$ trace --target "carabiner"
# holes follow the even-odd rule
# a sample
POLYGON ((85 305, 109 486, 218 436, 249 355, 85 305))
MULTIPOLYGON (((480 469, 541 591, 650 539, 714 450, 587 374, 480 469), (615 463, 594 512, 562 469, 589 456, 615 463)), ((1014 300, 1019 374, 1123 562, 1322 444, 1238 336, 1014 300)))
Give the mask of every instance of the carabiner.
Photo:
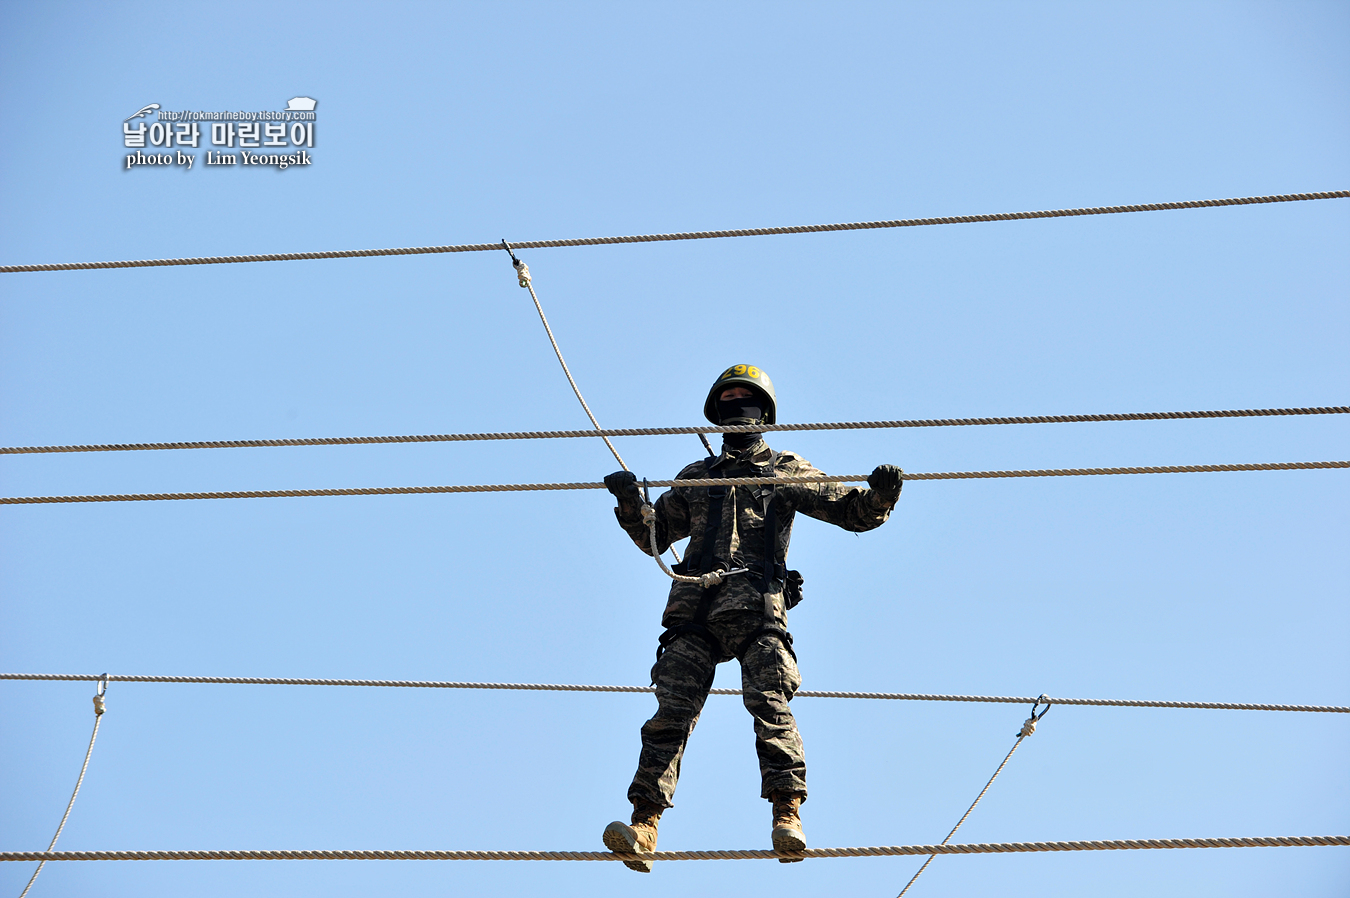
POLYGON ((1024 738, 1034 734, 1037 724, 1045 715, 1051 707, 1051 701, 1047 695, 1043 693, 1034 702, 1030 717, 1025 721, 1022 727, 1016 735, 1020 738, 1024 738), (1046 707, 1037 714, 1037 709, 1043 702, 1046 707))
POLYGON ((96 717, 100 716, 105 712, 106 708, 105 698, 108 682, 108 674, 105 672, 99 679, 95 694, 93 701, 96 717))

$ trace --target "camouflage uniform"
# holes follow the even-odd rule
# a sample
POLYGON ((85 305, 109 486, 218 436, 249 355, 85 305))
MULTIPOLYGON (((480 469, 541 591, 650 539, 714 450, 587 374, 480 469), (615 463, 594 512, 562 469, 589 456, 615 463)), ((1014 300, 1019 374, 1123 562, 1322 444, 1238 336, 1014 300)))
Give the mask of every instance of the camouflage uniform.
MULTIPOLYGON (((724 499, 711 557, 724 569, 753 566, 753 573, 733 575, 709 591, 694 583, 673 583, 662 622, 667 629, 653 674, 659 711, 642 728, 642 749, 637 772, 627 795, 631 801, 671 807, 684 749, 712 685, 716 665, 737 656, 741 662, 743 700, 754 721, 764 798, 777 791, 806 793, 803 746, 788 704, 801 683, 786 624, 785 561, 796 511, 854 532, 872 530, 886 521, 892 505, 871 490, 825 483, 731 487, 724 499), (765 587, 766 518, 772 502, 777 542, 765 587)), ((711 500, 709 487, 674 487, 656 500, 658 553, 677 540, 690 536, 685 563, 692 574, 700 571, 711 500)), ((676 479, 821 474, 811 464, 793 453, 775 453, 761 440, 747 450, 688 465, 676 479)), ((652 554, 648 528, 638 516, 627 516, 616 508, 620 525, 643 551, 652 554)))

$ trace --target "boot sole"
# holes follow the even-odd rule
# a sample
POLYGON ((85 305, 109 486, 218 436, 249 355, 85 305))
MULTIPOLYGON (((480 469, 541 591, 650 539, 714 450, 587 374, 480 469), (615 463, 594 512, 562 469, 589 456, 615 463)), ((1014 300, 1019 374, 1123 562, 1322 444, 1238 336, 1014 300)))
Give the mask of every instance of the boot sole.
MULTIPOLYGON (((800 852, 807 847, 804 835, 800 830, 789 827, 780 826, 775 828, 772 833, 772 841, 775 852, 800 852)), ((793 863, 803 861, 803 857, 779 857, 779 863, 793 863)))
MULTIPOLYGON (((614 853, 624 855, 630 855, 643 853, 637 848, 635 837, 631 828, 618 821, 608 824, 603 833, 602 838, 605 845, 614 853)), ((638 872, 647 873, 652 872, 654 862, 634 859, 630 860, 626 859, 622 862, 630 869, 638 872)))

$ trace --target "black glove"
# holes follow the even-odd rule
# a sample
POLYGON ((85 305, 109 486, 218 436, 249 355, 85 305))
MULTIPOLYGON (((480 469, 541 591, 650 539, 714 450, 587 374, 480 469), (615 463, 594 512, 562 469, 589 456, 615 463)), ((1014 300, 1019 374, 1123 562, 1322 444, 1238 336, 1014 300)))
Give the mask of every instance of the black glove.
POLYGON ((898 499, 902 488, 902 471, 898 466, 884 464, 876 467, 867 480, 869 487, 877 494, 878 498, 893 506, 898 499))
POLYGON ((642 496, 637 484, 636 476, 629 471, 619 471, 605 477, 604 482, 606 487, 617 499, 621 510, 630 515, 636 512, 642 504, 642 496))
POLYGON ((640 495, 636 481, 636 477, 631 471, 624 470, 605 476, 604 481, 605 486, 616 498, 623 499, 631 495, 640 495))

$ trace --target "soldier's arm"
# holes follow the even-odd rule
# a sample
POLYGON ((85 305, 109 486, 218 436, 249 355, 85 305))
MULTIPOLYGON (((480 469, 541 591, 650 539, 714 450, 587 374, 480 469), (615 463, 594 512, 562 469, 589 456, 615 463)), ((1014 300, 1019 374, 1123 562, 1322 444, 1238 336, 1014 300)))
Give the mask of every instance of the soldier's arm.
MULTIPOLYGON (((690 516, 688 503, 680 491, 670 489, 655 501, 656 521, 657 553, 665 552, 671 544, 689 535, 689 522, 690 516)), ((638 547, 648 554, 653 554, 650 542, 650 530, 636 507, 627 506, 622 503, 614 511, 620 525, 638 547)))
MULTIPOLYGON (((785 485, 778 488, 794 509, 809 516, 853 532, 864 532, 878 527, 886 521, 899 496, 901 485, 899 469, 892 466, 880 466, 868 480, 879 488, 862 489, 835 483, 785 485)), ((820 475, 821 471, 802 459, 794 457, 779 469, 781 473, 799 476, 820 475)))

